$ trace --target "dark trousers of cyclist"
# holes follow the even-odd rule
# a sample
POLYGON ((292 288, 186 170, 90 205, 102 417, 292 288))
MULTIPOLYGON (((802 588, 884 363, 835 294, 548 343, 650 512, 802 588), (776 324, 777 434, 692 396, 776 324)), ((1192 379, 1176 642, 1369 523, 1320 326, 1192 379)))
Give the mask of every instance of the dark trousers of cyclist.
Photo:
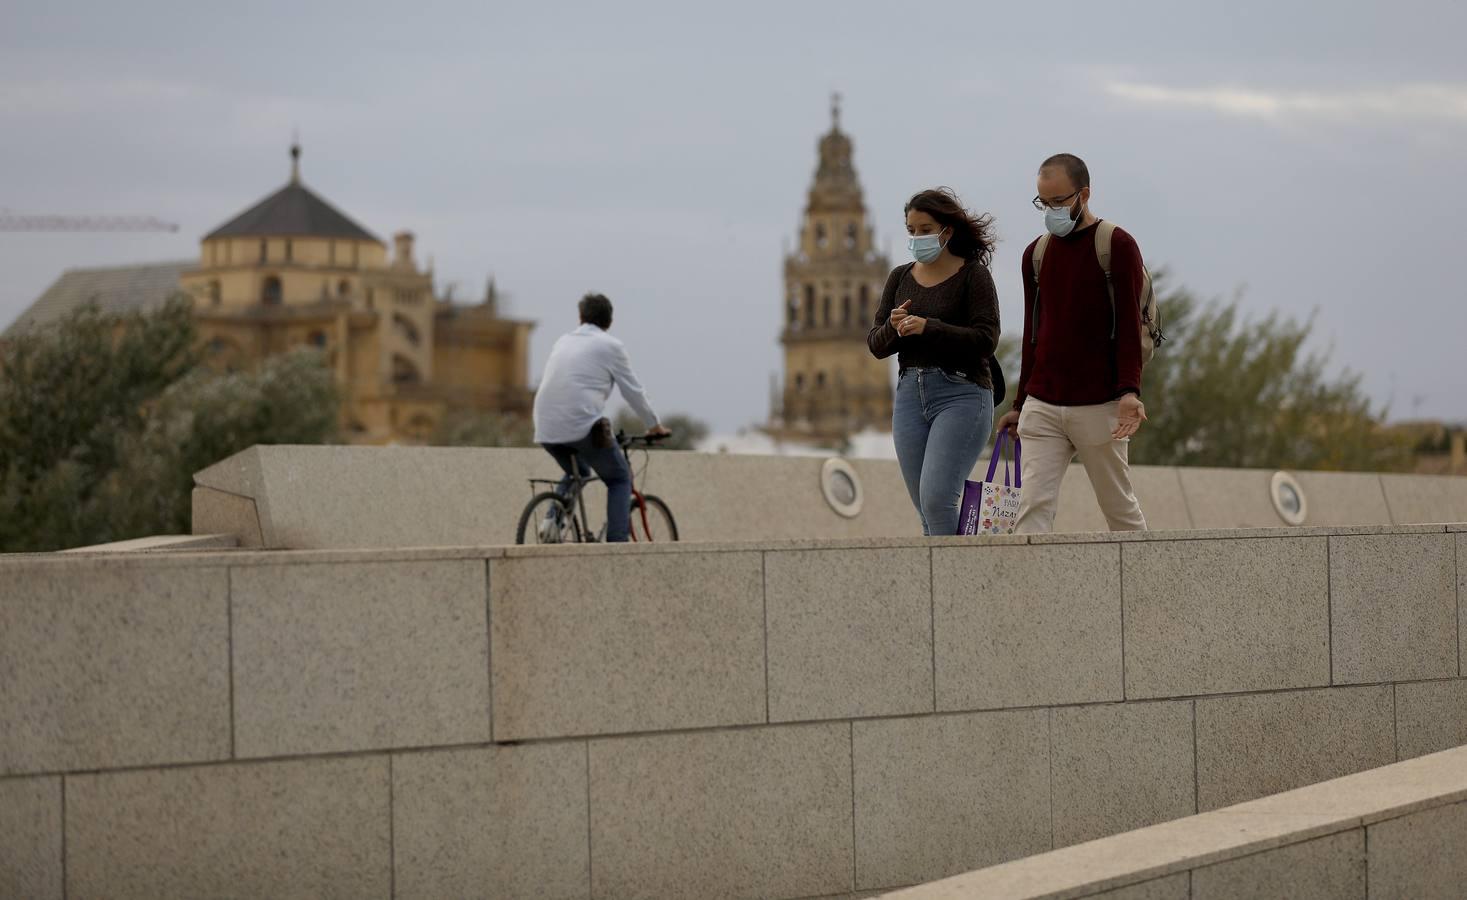
POLYGON ((623 451, 615 445, 604 449, 594 448, 589 435, 580 441, 569 444, 543 444, 544 448, 557 462, 566 474, 557 489, 561 495, 567 494, 572 483, 573 461, 579 460, 582 478, 588 476, 587 465, 604 481, 607 492, 607 542, 627 542, 629 535, 631 495, 630 472, 623 451))

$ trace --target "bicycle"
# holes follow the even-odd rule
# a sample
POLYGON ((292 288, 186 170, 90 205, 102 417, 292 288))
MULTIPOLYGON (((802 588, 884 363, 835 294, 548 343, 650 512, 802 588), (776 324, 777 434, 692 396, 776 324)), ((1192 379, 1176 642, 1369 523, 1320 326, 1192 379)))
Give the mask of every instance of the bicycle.
MULTIPOLYGON (((533 543, 537 544, 590 543, 604 541, 606 529, 605 523, 596 534, 591 531, 584 495, 585 486, 601 479, 592 473, 581 474, 586 467, 580 465, 577 456, 568 493, 562 496, 556 489, 561 479, 529 479, 533 496, 521 513, 516 532, 516 544, 533 543), (550 484, 551 490, 536 492, 536 487, 550 484)), ((632 479, 630 541, 638 542, 678 541, 677 527, 669 507, 661 498, 639 492, 635 485, 645 475, 650 459, 650 449, 665 436, 628 437, 624 432, 618 432, 615 439, 627 460, 632 479), (639 472, 632 461, 632 450, 640 450, 644 456, 639 472)))

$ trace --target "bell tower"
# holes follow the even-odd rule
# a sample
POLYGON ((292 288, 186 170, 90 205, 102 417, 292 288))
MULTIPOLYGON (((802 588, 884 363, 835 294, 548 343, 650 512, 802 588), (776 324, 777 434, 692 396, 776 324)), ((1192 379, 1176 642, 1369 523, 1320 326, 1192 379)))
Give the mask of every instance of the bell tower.
POLYGON ((875 249, 872 227, 868 224, 862 189, 852 161, 853 143, 840 127, 840 94, 832 96, 830 130, 819 139, 817 167, 800 224, 797 249, 785 257, 782 345, 784 350, 784 384, 774 392, 776 402, 769 431, 777 437, 829 444, 843 442, 850 434, 869 427, 889 432, 893 402, 889 362, 871 357, 866 342, 890 268, 890 261, 875 249))

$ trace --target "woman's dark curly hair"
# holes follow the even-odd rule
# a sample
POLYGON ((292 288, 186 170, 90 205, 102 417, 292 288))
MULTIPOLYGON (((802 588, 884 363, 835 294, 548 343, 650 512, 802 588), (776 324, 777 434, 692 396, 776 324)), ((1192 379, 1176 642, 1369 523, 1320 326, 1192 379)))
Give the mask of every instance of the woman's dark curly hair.
POLYGON ((915 210, 929 214, 942 228, 952 228, 952 235, 946 249, 958 257, 975 260, 986 267, 990 265, 996 241, 993 230, 993 217, 987 213, 977 217, 965 209, 955 192, 946 186, 922 191, 914 195, 904 206, 903 215, 915 210))

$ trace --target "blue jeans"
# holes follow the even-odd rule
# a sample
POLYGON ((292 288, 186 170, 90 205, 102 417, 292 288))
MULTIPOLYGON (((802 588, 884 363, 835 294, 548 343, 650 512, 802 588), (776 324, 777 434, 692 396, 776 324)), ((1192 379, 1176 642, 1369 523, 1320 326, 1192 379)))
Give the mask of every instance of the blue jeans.
POLYGON ((631 493, 631 477, 625 456, 618 446, 602 449, 593 448, 589 434, 580 441, 568 444, 542 444, 543 448, 554 458, 566 474, 556 489, 562 496, 567 495, 572 484, 573 463, 578 463, 581 477, 589 477, 588 466, 605 484, 607 492, 607 519, 606 542, 627 542, 629 536, 631 493))
POLYGON ((924 535, 952 535, 957 532, 964 481, 972 471, 993 428, 992 392, 939 368, 907 368, 899 378, 893 414, 893 436, 899 463, 909 495, 920 516, 924 535))

